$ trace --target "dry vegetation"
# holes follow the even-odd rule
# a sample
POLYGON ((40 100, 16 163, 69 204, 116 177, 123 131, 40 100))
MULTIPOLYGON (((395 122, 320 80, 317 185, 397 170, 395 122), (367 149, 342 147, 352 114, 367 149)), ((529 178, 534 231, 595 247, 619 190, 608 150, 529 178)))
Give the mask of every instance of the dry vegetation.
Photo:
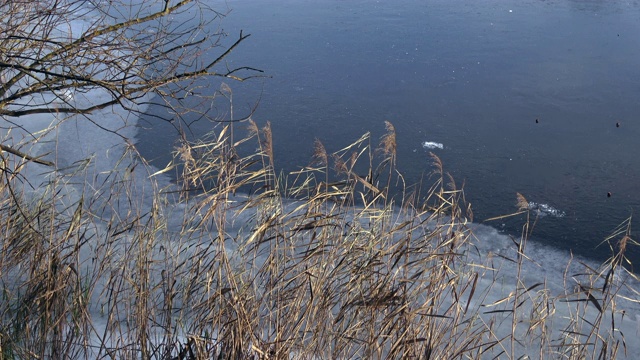
MULTIPOLYGON (((87 121, 119 138, 128 121, 122 121, 116 129, 107 129, 104 117, 126 110, 125 119, 154 93, 168 112, 157 120, 173 121, 191 110, 206 118, 215 96, 200 88, 203 77, 245 79, 260 73, 250 67, 224 68, 226 55, 249 35, 242 35, 210 60, 207 56, 220 45, 221 32, 208 33, 211 20, 221 15, 197 1, 123 2, 96 2, 105 7, 87 11, 88 1, 21 1, 0 1, 0 81, 0 113, 3 135, 0 158, 0 359, 396 359, 557 358, 568 359, 634 357, 626 349, 638 332, 635 313, 628 313, 623 306, 635 305, 637 278, 627 270, 626 249, 634 244, 626 221, 608 240, 613 257, 599 267, 575 262, 551 279, 532 279, 526 272, 538 259, 529 257, 527 243, 537 219, 530 217, 525 197, 517 195, 524 231, 503 251, 494 253, 474 235, 471 209, 465 203, 463 189, 447 174, 440 160, 432 154, 433 170, 423 185, 407 185, 396 167, 396 133, 391 123, 386 123, 387 132, 379 142, 368 134, 332 154, 317 140, 310 164, 294 174, 280 175, 275 164, 270 124, 260 127, 251 120, 221 123, 204 139, 179 143, 174 162, 162 171, 151 170, 132 145, 124 145, 121 159, 110 170, 93 165, 103 154, 75 163, 56 152, 65 126, 83 136, 80 125, 87 121), (179 184, 160 186, 160 174, 177 171, 179 184), (192 11, 202 16, 194 25, 180 23, 192 11), (39 122, 50 124, 34 131, 26 129, 39 122), (111 16, 122 9, 124 18, 119 23, 111 16)), ((228 86, 215 93, 231 99, 228 86)))
POLYGON ((154 183, 138 184, 131 173, 148 169, 130 146, 118 167, 101 178, 102 187, 73 192, 69 181, 83 177, 82 169, 53 172, 37 192, 30 192, 21 172, 28 161, 9 154, 2 154, 0 287, 0 354, 1 358, 228 359, 348 359, 417 358, 424 359, 529 358, 606 359, 624 356, 625 341, 638 335, 620 332, 625 313, 619 306, 619 292, 636 279, 625 271, 625 249, 633 243, 625 226, 608 241, 614 245, 612 259, 598 268, 583 266, 580 274, 566 272, 563 292, 554 293, 543 278, 534 283, 524 279, 522 267, 529 262, 526 245, 535 219, 528 219, 526 198, 517 195, 525 225, 522 236, 514 239, 510 255, 491 256, 479 250, 469 224, 471 212, 464 202, 464 195, 434 154, 428 187, 406 186, 395 166, 396 135, 390 122, 380 145, 367 134, 337 153, 327 153, 321 142, 316 143, 311 164, 293 175, 279 176, 274 165, 270 124, 260 128, 251 120, 219 127, 204 140, 182 143, 171 166, 164 171, 180 170, 179 186, 154 190, 150 207, 141 202, 139 188, 154 183), (248 125, 248 136, 236 139, 231 127, 248 125), (559 307, 568 307, 567 317, 559 316, 559 307), (238 148, 257 148, 248 155, 238 148))

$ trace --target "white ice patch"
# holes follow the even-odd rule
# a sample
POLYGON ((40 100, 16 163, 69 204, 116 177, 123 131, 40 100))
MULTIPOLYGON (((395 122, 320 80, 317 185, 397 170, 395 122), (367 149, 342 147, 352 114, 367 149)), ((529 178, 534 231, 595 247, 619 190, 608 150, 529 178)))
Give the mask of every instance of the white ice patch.
POLYGON ((443 145, 442 143, 426 141, 422 143, 422 147, 425 149, 443 149, 443 145))
POLYGON ((533 211, 537 215, 541 217, 548 216, 556 217, 560 218, 566 216, 565 212, 555 208, 552 206, 547 204, 541 203, 529 202, 529 210, 533 211))
POLYGON ((75 99, 74 94, 74 93, 71 89, 67 89, 65 90, 60 92, 56 92, 56 96, 62 101, 66 103, 73 101, 75 99))

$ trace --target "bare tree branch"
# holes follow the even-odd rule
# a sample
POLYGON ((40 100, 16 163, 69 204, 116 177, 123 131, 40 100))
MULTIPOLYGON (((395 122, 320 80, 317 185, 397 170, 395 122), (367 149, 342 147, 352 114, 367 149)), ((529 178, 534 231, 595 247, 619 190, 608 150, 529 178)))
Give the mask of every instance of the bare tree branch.
MULTIPOLYGON (((241 81, 256 76, 261 70, 245 66, 219 71, 214 70, 240 43, 250 36, 241 32, 239 38, 211 62, 203 63, 199 55, 218 46, 222 34, 217 34, 214 39, 200 34, 204 24, 198 24, 182 32, 168 30, 155 21, 180 12, 189 4, 197 3, 193 0, 184 0, 171 5, 169 0, 163 2, 162 10, 140 15, 114 24, 96 23, 82 34, 68 34, 69 40, 53 35, 50 28, 63 27, 70 21, 68 12, 78 1, 72 0, 59 2, 59 10, 43 11, 36 5, 29 5, 25 2, 15 6, 9 1, 0 7, 14 19, 18 18, 18 11, 26 12, 22 22, 13 23, 4 36, 0 35, 0 50, 4 54, 0 59, 0 75, 2 79, 0 90, 0 115, 11 116, 21 116, 44 113, 86 113, 128 100, 134 100, 147 93, 155 92, 164 96, 174 96, 171 91, 156 92, 168 85, 205 76, 225 77, 241 81), (102 88, 111 94, 112 100, 86 108, 60 107, 51 110, 48 103, 37 109, 15 109, 22 99, 38 94, 48 93, 57 96, 56 91, 71 89, 78 91, 87 91, 93 88, 102 88), (243 71, 251 74, 246 76, 236 75, 243 71), (190 40, 195 34, 200 35, 198 39, 190 40), (198 50, 189 54, 189 49, 198 50)), ((0 15, 0 23, 12 23, 5 20, 0 15)))
POLYGON ((0 144, 0 150, 5 151, 12 154, 17 156, 39 164, 50 166, 56 165, 52 162, 40 159, 37 157, 33 157, 27 154, 8 146, 4 145, 5 144, 0 144))
MULTIPOLYGON (((229 46, 222 46, 226 35, 221 31, 212 31, 211 20, 220 17, 222 13, 208 8, 197 0, 174 1, 170 0, 145 1, 137 5, 113 0, 106 3, 77 0, 30 1, 26 0, 0 1, 0 117, 6 119, 41 114, 87 114, 116 105, 135 111, 135 105, 144 101, 146 94, 157 94, 177 114, 184 110, 177 109, 184 94, 200 97, 204 102, 215 97, 215 93, 194 85, 197 79, 205 77, 222 77, 241 81, 261 75, 261 70, 247 66, 228 68, 223 62, 249 35, 242 32, 229 46), (80 106, 74 99, 75 94, 87 94, 99 90, 107 96, 90 98, 93 103, 80 106), (79 13, 89 19, 84 26, 77 26, 79 13)), ((32 161, 37 158, 13 150, 4 150, 32 161)))

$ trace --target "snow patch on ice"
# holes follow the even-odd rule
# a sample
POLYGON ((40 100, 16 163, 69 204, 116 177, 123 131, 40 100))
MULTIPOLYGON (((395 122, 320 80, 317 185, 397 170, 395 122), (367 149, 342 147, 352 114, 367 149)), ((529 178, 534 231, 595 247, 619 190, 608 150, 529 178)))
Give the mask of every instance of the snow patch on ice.
POLYGON ((566 214, 565 212, 555 208, 548 204, 543 203, 529 202, 529 210, 530 210, 540 217, 549 216, 560 218, 565 216, 566 214))
POLYGON ((441 143, 428 141, 424 141, 421 146, 425 149, 443 149, 443 144, 441 143))

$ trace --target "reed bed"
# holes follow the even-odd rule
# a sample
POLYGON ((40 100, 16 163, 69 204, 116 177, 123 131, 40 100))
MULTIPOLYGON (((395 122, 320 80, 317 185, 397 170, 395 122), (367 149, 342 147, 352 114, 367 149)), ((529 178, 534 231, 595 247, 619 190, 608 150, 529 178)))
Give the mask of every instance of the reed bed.
POLYGON ((452 179, 437 156, 431 154, 433 166, 424 184, 408 186, 396 166, 396 135, 392 123, 386 123, 387 132, 379 141, 368 134, 332 154, 317 140, 309 164, 293 174, 279 174, 274 160, 271 127, 248 122, 220 125, 204 139, 179 143, 174 162, 159 172, 150 169, 131 145, 126 147, 121 162, 112 171, 93 174, 80 167, 53 171, 33 192, 20 172, 27 166, 40 166, 5 153, 0 188, 0 287, 0 356, 4 359, 90 358, 137 359, 498 359, 610 359, 627 356, 628 339, 638 335, 622 332, 623 326, 636 318, 622 307, 637 303, 637 279, 624 255, 627 248, 635 245, 626 222, 606 242, 611 244, 612 258, 598 268, 575 261, 560 278, 529 280, 525 268, 537 260, 529 257, 527 244, 537 220, 528 211, 526 198, 518 194, 519 215, 523 220, 523 231, 502 254, 487 252, 473 232, 471 207, 465 204, 464 190, 452 179), (178 183, 161 189, 154 180, 162 172, 177 171, 178 183))

